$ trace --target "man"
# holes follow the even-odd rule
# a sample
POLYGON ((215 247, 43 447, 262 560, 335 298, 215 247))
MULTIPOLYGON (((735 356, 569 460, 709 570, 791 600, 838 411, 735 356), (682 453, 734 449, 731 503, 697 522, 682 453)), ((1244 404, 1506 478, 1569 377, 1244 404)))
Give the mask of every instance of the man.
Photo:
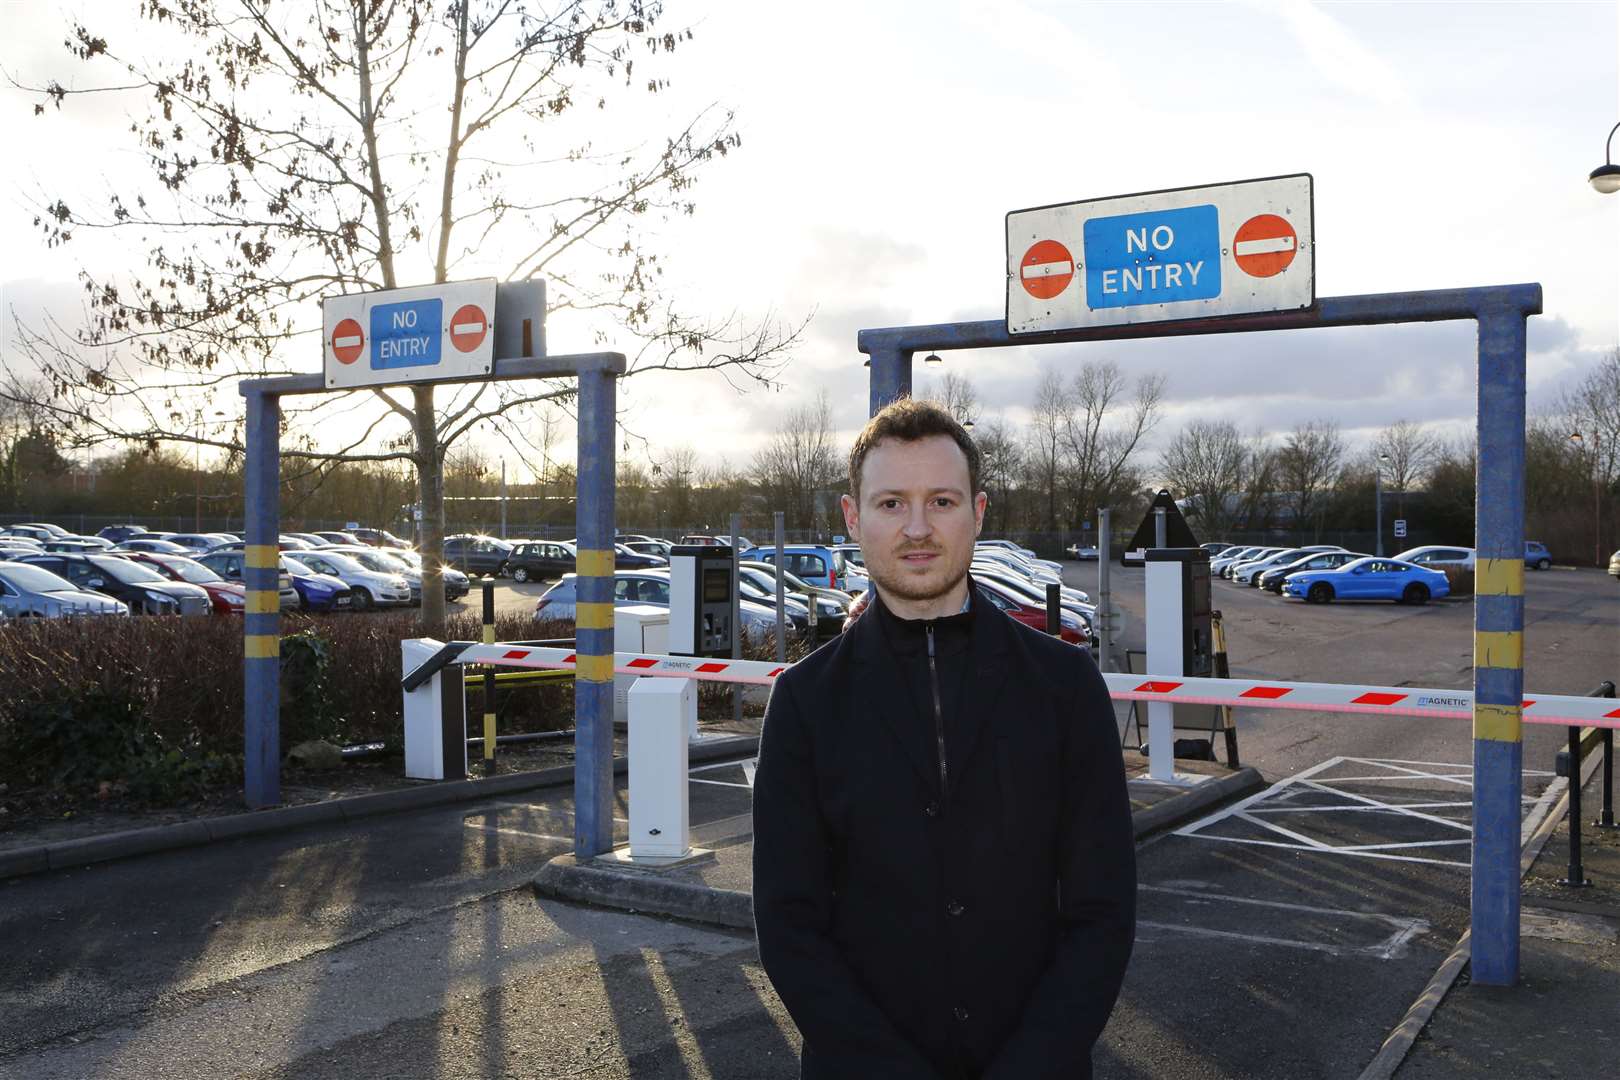
POLYGON ((1090 654, 1015 623, 972 587, 968 571, 987 500, 979 485, 980 453, 960 425, 935 404, 904 399, 877 413, 855 441, 843 509, 848 530, 861 546, 876 597, 854 626, 780 677, 768 706, 754 787, 754 903, 760 953, 766 971, 803 1036, 802 1077, 847 1080, 1021 1080, 1090 1077, 1090 1054, 1117 998, 1134 939, 1135 875, 1129 804, 1110 699, 1090 654))

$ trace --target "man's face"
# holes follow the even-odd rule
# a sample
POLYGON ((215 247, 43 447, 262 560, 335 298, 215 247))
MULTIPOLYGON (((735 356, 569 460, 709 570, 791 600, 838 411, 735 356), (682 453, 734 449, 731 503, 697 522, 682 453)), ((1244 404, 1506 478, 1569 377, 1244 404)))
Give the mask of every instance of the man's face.
POLYGON ((861 545, 867 569, 886 600, 920 607, 951 594, 966 577, 986 506, 986 494, 971 492, 966 456, 951 437, 940 435, 909 442, 886 438, 869 452, 862 466, 860 503, 845 495, 841 503, 850 533, 861 545))

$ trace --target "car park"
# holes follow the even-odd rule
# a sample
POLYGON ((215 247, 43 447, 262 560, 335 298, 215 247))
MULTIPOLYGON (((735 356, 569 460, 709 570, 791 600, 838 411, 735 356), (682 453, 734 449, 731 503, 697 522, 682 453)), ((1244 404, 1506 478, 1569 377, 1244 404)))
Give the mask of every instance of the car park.
POLYGON ((284 557, 280 562, 291 576, 293 585, 299 596, 300 608, 305 611, 326 612, 352 609, 352 590, 339 578, 317 572, 294 559, 284 557))
POLYGON ((168 540, 134 537, 118 543, 112 550, 119 552, 142 552, 178 555, 190 555, 191 549, 168 540))
POLYGON ((104 594, 124 603, 132 614, 171 615, 203 615, 211 611, 212 603, 206 591, 196 586, 170 579, 151 568, 120 556, 110 555, 47 552, 26 557, 20 561, 38 566, 66 580, 76 587, 104 594))
POLYGON ((505 576, 507 572, 507 561, 514 547, 511 543, 492 536, 480 534, 459 534, 444 538, 443 554, 445 562, 471 575, 505 576))
POLYGON ((1449 582, 1443 571, 1393 558, 1365 557, 1333 569, 1302 571, 1291 574, 1284 581, 1283 594, 1315 603, 1325 603, 1337 600, 1390 600, 1400 603, 1422 604, 1433 598, 1441 598, 1449 594, 1449 582))
MULTIPOLYGON (((220 549, 200 554, 194 559, 226 580, 245 584, 244 564, 244 551, 238 547, 234 549, 220 549)), ((301 601, 289 571, 282 565, 277 580, 279 607, 282 611, 295 610, 299 608, 301 601)))
POLYGON ((225 580, 209 568, 189 557, 158 553, 132 552, 125 557, 144 566, 148 566, 171 580, 182 581, 201 588, 208 594, 213 614, 242 614, 245 603, 245 588, 242 584, 225 580))
POLYGON ((114 545, 100 538, 70 536, 68 537, 58 537, 41 542, 42 549, 48 552, 97 553, 110 551, 114 545))
POLYGON ((1538 541, 1525 541, 1525 562, 1527 567, 1545 571, 1551 567, 1551 560, 1550 553, 1544 544, 1538 541))
POLYGON ((82 615, 95 616, 125 616, 130 613, 127 605, 105 594, 79 588, 60 576, 42 567, 16 562, 0 562, 0 612, 9 618, 56 618, 82 615))
MULTIPOLYGON (((409 560, 403 550, 374 548, 361 545, 345 548, 329 547, 318 550, 325 553, 342 553, 355 560, 368 570, 378 573, 395 575, 405 580, 409 594, 408 603, 418 606, 421 602, 422 574, 419 562, 409 560)), ((449 581, 445 582, 446 601, 456 599, 470 588, 470 580, 462 574, 462 592, 457 594, 449 581)))
MULTIPOLYGON (((351 609, 358 611, 378 607, 408 606, 411 602, 412 592, 408 579, 400 572, 372 568, 353 555, 334 549, 319 549, 292 553, 283 557, 290 563, 295 561, 311 571, 339 579, 351 590, 351 609)), ((376 555, 375 549, 360 549, 376 555)))
POLYGON ((354 528, 345 530, 362 544, 373 547, 397 548, 401 549, 413 547, 411 543, 399 537, 384 529, 354 528))
POLYGON ((308 534, 320 539, 324 544, 343 546, 363 544, 361 540, 350 532, 340 531, 319 531, 308 534))
MULTIPOLYGON (((851 567, 842 551, 828 546, 795 544, 784 546, 783 568, 810 585, 837 589, 847 585, 846 591, 854 593, 865 589, 865 575, 852 574, 851 567), (852 587, 858 583, 851 578, 859 579, 860 589, 852 587)), ((744 550, 741 557, 746 560, 777 564, 775 545, 744 550)))
POLYGON ((105 526, 97 531, 96 535, 116 545, 134 536, 145 534, 148 530, 143 526, 132 524, 118 524, 105 526))
POLYGON ((1370 557, 1362 553, 1342 551, 1334 551, 1310 553, 1291 562, 1268 569, 1260 575, 1260 587, 1280 595, 1287 576, 1292 573, 1308 570, 1333 569, 1355 560, 1370 557))
MULTIPOLYGON (((668 607, 670 603, 669 570, 648 569, 616 571, 613 580, 614 606, 646 605, 668 607)), ((537 620, 556 619, 571 623, 575 618, 577 595, 576 586, 577 574, 567 574, 536 601, 535 616, 537 620)), ((749 640, 756 643, 765 641, 775 632, 776 618, 774 608, 767 608, 750 600, 743 599, 738 602, 743 631, 749 640)), ((802 631, 807 628, 807 620, 802 615, 799 620, 792 620, 795 629, 802 631)))
POLYGON ((1460 546, 1434 545, 1422 545, 1402 552, 1393 557, 1397 560, 1423 566, 1440 566, 1449 565, 1473 570, 1475 566, 1476 554, 1474 549, 1460 546))

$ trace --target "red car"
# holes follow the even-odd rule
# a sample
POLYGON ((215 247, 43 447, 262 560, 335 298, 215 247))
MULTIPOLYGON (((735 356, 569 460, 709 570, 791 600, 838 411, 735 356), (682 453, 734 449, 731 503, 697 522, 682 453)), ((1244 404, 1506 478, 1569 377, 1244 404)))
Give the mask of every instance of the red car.
POLYGON ((199 586, 208 593, 213 613, 223 615, 242 614, 245 603, 245 585, 227 580, 189 557, 151 552, 124 552, 122 557, 143 564, 171 579, 199 586))

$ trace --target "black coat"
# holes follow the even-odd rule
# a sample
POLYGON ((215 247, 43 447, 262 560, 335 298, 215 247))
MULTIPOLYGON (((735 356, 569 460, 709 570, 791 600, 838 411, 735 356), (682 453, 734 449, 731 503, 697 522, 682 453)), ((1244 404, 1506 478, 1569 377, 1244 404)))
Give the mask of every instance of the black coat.
POLYGON ((930 740, 917 738, 916 706, 873 611, 778 679, 767 710, 754 789, 754 908, 762 964, 803 1036, 802 1077, 818 1079, 1089 1078, 1091 1049, 1113 1008, 1133 945, 1135 909, 1134 844, 1121 755, 1108 691, 1089 653, 1014 622, 972 590, 971 631, 950 760, 949 795, 942 801, 937 757, 930 740))

